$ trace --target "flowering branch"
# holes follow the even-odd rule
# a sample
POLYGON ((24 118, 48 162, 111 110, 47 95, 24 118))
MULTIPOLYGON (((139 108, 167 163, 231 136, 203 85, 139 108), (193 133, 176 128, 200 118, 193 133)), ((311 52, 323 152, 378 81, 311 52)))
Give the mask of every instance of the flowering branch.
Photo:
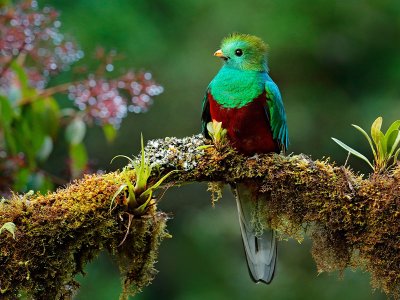
POLYGON ((70 179, 77 178, 94 167, 89 162, 86 148, 83 142, 88 126, 93 124, 102 126, 105 137, 109 142, 113 141, 124 118, 130 113, 146 113, 153 103, 155 97, 163 92, 163 87, 156 82, 149 71, 114 70, 114 61, 122 57, 115 51, 106 52, 100 47, 94 55, 98 66, 97 70, 90 72, 81 67, 79 73, 82 79, 49 87, 48 83, 50 78, 62 72, 70 70, 72 64, 83 58, 84 53, 74 41, 61 32, 61 24, 56 10, 49 7, 39 8, 37 0, 24 0, 13 3, 8 1, 0 6, 0 173, 5 179, 0 180, 0 193, 6 193, 11 189, 21 192, 31 189, 47 191, 60 182, 38 168, 53 152, 55 143, 63 132, 68 146, 67 169, 60 172, 70 179), (61 109, 54 95, 66 92, 71 102, 71 108, 61 109))

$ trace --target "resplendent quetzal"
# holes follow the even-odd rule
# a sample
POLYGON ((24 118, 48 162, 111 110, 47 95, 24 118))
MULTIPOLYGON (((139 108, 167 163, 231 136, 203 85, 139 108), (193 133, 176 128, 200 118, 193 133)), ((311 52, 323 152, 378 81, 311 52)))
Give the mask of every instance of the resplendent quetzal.
MULTIPOLYGON (((286 114, 279 89, 269 76, 266 56, 267 46, 260 38, 251 35, 235 33, 223 39, 220 50, 216 51, 214 55, 223 59, 224 63, 222 67, 209 85, 203 101, 202 122, 202 131, 205 136, 209 137, 206 126, 208 122, 215 121, 222 122, 222 127, 226 129, 229 142, 240 153, 251 156, 260 153, 265 153, 285 151, 289 144, 286 114)), ((265 206, 266 196, 260 193, 257 186, 251 182, 247 181, 235 184, 238 213, 242 237, 250 274, 255 282, 270 283, 273 278, 277 255, 277 244, 275 231, 262 221, 258 210, 265 206)))

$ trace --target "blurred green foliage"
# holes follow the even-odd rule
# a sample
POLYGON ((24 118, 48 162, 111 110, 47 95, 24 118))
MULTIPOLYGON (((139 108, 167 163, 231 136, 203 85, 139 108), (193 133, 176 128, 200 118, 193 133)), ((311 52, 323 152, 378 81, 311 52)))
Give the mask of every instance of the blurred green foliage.
MULTIPOLYGON (((330 136, 339 136, 367 154, 368 144, 347 125, 354 123, 366 128, 379 114, 390 122, 399 118, 400 108, 400 58, 398 54, 400 30, 400 2, 392 0, 342 1, 260 0, 249 1, 142 0, 73 0, 40 1, 54 6, 62 12, 61 19, 65 30, 75 37, 87 54, 99 44, 126 54, 126 60, 115 69, 133 66, 151 70, 165 89, 149 113, 128 118, 124 121, 113 145, 105 143, 100 129, 94 129, 85 138, 89 157, 102 168, 109 169, 109 161, 117 154, 130 155, 139 151, 139 145, 135 142, 141 131, 148 139, 167 136, 186 136, 200 131, 201 100, 208 84, 221 64, 212 55, 219 45, 221 38, 234 31, 249 33, 262 37, 271 46, 269 56, 271 75, 280 87, 286 108, 291 142, 289 151, 306 153, 316 157, 329 156, 340 163, 345 162, 346 154, 330 140, 330 136)), ((294 242, 280 242, 278 268, 275 280, 270 286, 254 285, 247 274, 235 208, 229 190, 224 194, 224 198, 212 209, 205 185, 193 185, 169 191, 160 205, 163 210, 173 212, 175 218, 169 222, 169 231, 175 237, 161 246, 158 267, 160 271, 152 285, 139 295, 137 299, 245 299, 385 299, 379 292, 371 293, 367 274, 346 272, 342 281, 328 274, 317 275, 309 250, 309 244, 298 245, 294 242)), ((87 269, 88 273, 82 280, 83 287, 77 299, 117 299, 119 292, 118 278, 112 264, 103 256, 87 269)), ((51 166, 54 170, 60 169, 64 162, 55 159, 65 151, 61 148, 55 149, 51 166)), ((369 172, 361 162, 351 159, 350 164, 356 169, 369 172)), ((52 83, 64 82, 72 78, 73 74, 62 74, 52 83)), ((67 100, 59 98, 61 104, 67 100)))
POLYGON ((44 192, 56 185, 65 184, 71 179, 78 178, 91 167, 83 140, 86 134, 87 125, 100 125, 108 142, 112 142, 115 138, 117 129, 128 112, 146 112, 153 102, 153 97, 162 93, 163 87, 155 83, 150 72, 133 72, 130 68, 123 73, 114 71, 113 61, 121 58, 116 51, 105 52, 101 47, 96 49, 94 58, 96 69, 82 65, 75 67, 71 70, 71 66, 83 57, 84 53, 75 42, 73 38, 65 38, 57 10, 49 6, 39 7, 36 0, 25 0, 13 2, 1 2, 0 7, 0 110, 2 117, 0 121, 0 194, 9 193, 11 188, 16 192, 25 192, 31 188, 44 192), (64 73, 75 76, 68 81, 49 87, 48 80, 64 73), (49 172, 44 162, 58 161, 64 166, 55 172, 49 172), (50 157, 59 144, 68 149, 64 154, 65 158, 59 155, 50 157), (61 93, 69 94, 67 102, 61 103, 52 96, 61 93), (65 144, 59 143, 60 128, 64 129, 65 144))
MULTIPOLYGON (((23 68, 14 61, 10 66, 17 75, 20 86, 11 90, 10 94, 6 97, 0 94, 0 111, 1 115, 0 124, 0 128, 3 135, 1 141, 10 161, 14 159, 16 167, 13 176, 13 189, 18 192, 26 192, 31 189, 40 190, 43 192, 53 189, 53 182, 46 174, 40 171, 39 166, 43 164, 48 158, 53 149, 53 142, 56 138, 60 121, 60 110, 57 101, 52 97, 42 97, 39 101, 35 101, 27 105, 20 105, 18 101, 27 97, 37 97, 37 91, 29 87, 27 77, 23 68)), ((81 172, 82 168, 78 171, 81 172)))

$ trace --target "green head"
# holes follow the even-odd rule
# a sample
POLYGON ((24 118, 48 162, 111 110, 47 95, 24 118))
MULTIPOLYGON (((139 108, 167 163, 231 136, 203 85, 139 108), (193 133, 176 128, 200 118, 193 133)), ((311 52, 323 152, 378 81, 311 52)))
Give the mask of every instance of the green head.
POLYGON ((234 33, 222 40, 221 49, 215 52, 214 55, 223 59, 224 59, 226 67, 227 66, 235 69, 257 71, 267 71, 267 59, 266 55, 267 51, 267 45, 258 37, 246 34, 234 33))

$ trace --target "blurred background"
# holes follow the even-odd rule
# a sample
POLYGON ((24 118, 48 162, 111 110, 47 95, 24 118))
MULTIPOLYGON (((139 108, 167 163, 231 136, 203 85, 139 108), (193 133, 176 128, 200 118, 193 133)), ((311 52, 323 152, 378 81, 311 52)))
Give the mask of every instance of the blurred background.
MULTIPOLYGON (((347 1, 255 0, 251 1, 223 0, 153 0, 75 0, 41 1, 38 5, 50 5, 60 11, 63 31, 74 37, 86 54, 82 61, 92 61, 91 55, 98 45, 125 55, 124 61, 116 62, 115 69, 131 68, 149 70, 164 90, 147 113, 129 115, 122 123, 114 143, 108 143, 99 127, 90 128, 84 140, 91 162, 98 168, 108 171, 116 170, 117 165, 110 166, 109 161, 117 154, 131 155, 138 153, 141 131, 146 140, 171 136, 182 137, 199 133, 202 97, 208 84, 221 66, 221 62, 212 55, 223 37, 233 32, 249 33, 263 38, 270 45, 269 58, 270 74, 281 90, 287 113, 291 143, 289 152, 309 154, 314 158, 328 157, 342 165, 348 155, 331 140, 332 135, 363 153, 369 153, 368 145, 361 135, 349 125, 353 123, 367 129, 376 117, 383 116, 386 125, 400 118, 400 2, 387 0, 347 1)), ((277 273, 271 286, 253 284, 248 275, 233 196, 229 189, 225 190, 223 199, 213 209, 206 184, 193 184, 169 190, 159 205, 160 209, 173 214, 167 228, 174 238, 162 242, 157 267, 159 272, 152 284, 134 299, 176 299, 180 300, 225 299, 386 299, 381 292, 371 290, 368 274, 358 271, 347 270, 341 280, 337 274, 318 274, 310 253, 311 244, 307 240, 302 244, 292 241, 280 241, 277 273)), ((86 267, 86 276, 79 276, 82 287, 76 299, 117 299, 121 289, 117 268, 105 253, 86 267)), ((364 163, 351 158, 350 163, 354 169, 366 174, 370 171, 364 163)), ((53 85, 71 80, 72 74, 66 71, 49 82, 53 85)), ((58 168, 60 151, 55 151, 49 158, 48 168, 58 168)), ((59 101, 65 101, 66 96, 57 96, 59 101)))

